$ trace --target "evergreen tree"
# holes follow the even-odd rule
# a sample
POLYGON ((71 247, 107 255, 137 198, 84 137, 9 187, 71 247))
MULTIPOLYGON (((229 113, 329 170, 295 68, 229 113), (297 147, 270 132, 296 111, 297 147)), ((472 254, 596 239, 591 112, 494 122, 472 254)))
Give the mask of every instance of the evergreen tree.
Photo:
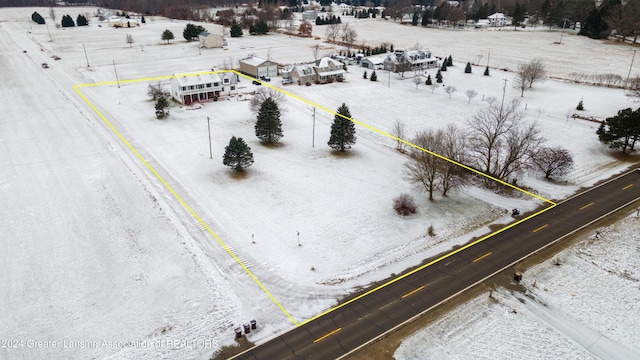
POLYGON ((197 40, 199 34, 206 31, 207 30, 203 27, 199 25, 195 25, 188 23, 183 31, 183 35, 184 39, 188 41, 192 41, 197 40))
POLYGON ((167 113, 166 109, 169 105, 168 101, 167 100, 164 96, 160 96, 157 101, 155 105, 155 111, 157 119, 161 119, 167 116, 168 112, 167 113))
POLYGON ((437 83, 441 83, 443 82, 442 75, 440 70, 439 69, 436 75, 436 81, 437 83))
POLYGON ((367 79, 367 71, 365 70, 363 74, 363 79, 367 79))
POLYGON ((45 20, 39 13, 35 12, 34 12, 31 17, 32 20, 37 23, 43 25, 41 24, 45 24, 45 20))
POLYGON ((470 62, 467 62, 465 69, 465 73, 472 73, 472 68, 470 62))
POLYGON ((141 22, 142 24, 146 24, 146 21, 144 15, 142 15, 141 18, 141 22))
POLYGON ((583 111, 584 109, 583 100, 581 99, 578 104, 576 108, 576 110, 583 111))
POLYGON ((161 39, 167 42, 167 44, 168 44, 170 40, 174 39, 174 35, 171 30, 167 29, 165 30, 164 30, 161 36, 161 39))
POLYGON ((230 36, 233 37, 239 37, 243 36, 243 33, 242 29, 236 21, 234 20, 232 23, 230 30, 230 36))
POLYGON ((376 80, 377 82, 377 75, 375 71, 376 70, 372 71, 370 78, 370 80, 375 82, 376 80))
POLYGON ((484 74, 484 76, 489 76, 490 74, 489 68, 488 65, 485 69, 484 74))
POLYGON ((77 26, 86 26, 88 25, 88 21, 85 16, 84 16, 80 14, 77 17, 76 22, 77 26))
POLYGON ((269 143, 277 143, 283 135, 282 129, 282 125, 280 117, 281 114, 277 104, 271 97, 267 97, 262 103, 258 112, 255 127, 256 136, 263 141, 269 143))
POLYGON ((348 108, 344 102, 338 109, 331 127, 331 133, 328 145, 335 150, 344 151, 356 143, 355 125, 351 120, 351 115, 348 108))
POLYGON ((225 148, 225 152, 223 156, 223 165, 228 166, 237 171, 241 171, 245 168, 250 166, 254 163, 253 155, 250 148, 242 138, 237 138, 233 135, 229 143, 225 148))
POLYGON ((252 34, 254 34, 259 35, 268 33, 269 29, 268 24, 264 21, 259 21, 253 26, 254 30, 252 34))
POLYGON ((419 14, 417 11, 413 13, 412 22, 412 26, 417 26, 419 21, 419 14))
POLYGON ((451 54, 447 59, 447 64, 445 65, 449 66, 453 66, 453 62, 451 54))
POLYGON ((75 23, 73 19, 68 14, 64 16, 63 15, 61 22, 62 27, 74 27, 75 25, 75 23))
POLYGON ((606 119, 600 126, 596 133, 601 143, 606 144, 613 149, 619 149, 625 154, 628 148, 633 151, 635 144, 640 138, 640 108, 633 112, 631 108, 628 108, 618 111, 617 115, 606 119))
POLYGON ((430 74, 428 74, 425 84, 428 85, 432 85, 432 80, 430 74))
POLYGON ((445 58, 443 61, 442 65, 439 71, 447 71, 447 64, 448 60, 445 58))

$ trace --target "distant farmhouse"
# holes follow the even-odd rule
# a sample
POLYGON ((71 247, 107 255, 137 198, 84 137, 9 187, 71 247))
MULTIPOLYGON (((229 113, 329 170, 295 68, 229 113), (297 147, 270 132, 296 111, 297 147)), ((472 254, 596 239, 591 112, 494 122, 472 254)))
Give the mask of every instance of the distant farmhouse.
POLYGON ((384 61, 384 69, 389 71, 396 72, 408 71, 427 68, 433 68, 438 66, 437 59, 432 56, 430 51, 426 49, 416 50, 396 51, 393 53, 388 55, 384 61))
POLYGON ((137 20, 135 19, 116 16, 113 16, 108 19, 108 23, 110 27, 119 28, 129 28, 138 27, 139 25, 137 20))
POLYGON ((177 101, 182 104, 187 105, 198 102, 205 102, 213 100, 217 100, 220 96, 227 95, 233 95, 237 94, 238 75, 230 72, 225 72, 220 74, 214 74, 210 73, 194 75, 195 74, 176 74, 171 79, 171 96, 177 101))
POLYGON ((251 76, 255 78, 266 77, 276 77, 278 74, 277 70, 278 64, 272 61, 266 60, 256 57, 251 57, 240 60, 240 72, 247 75, 251 76))
POLYGON ((502 13, 495 13, 489 16, 488 15, 488 20, 491 27, 501 27, 505 26, 510 25, 510 21, 508 21, 507 17, 502 13))

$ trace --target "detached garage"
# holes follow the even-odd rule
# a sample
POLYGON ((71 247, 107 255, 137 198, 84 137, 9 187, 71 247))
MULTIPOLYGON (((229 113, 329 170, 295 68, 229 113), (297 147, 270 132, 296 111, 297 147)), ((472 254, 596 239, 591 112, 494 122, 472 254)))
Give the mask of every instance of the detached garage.
POLYGON ((278 64, 272 61, 266 60, 260 58, 254 57, 250 57, 245 59, 240 60, 240 72, 247 75, 251 76, 255 78, 266 77, 277 77, 277 72, 278 64))

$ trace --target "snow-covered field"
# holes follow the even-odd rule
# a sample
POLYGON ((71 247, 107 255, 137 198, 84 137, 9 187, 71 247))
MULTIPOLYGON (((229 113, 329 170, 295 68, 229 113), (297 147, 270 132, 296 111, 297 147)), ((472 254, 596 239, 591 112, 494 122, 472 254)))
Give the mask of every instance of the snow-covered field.
MULTIPOLYGON (((288 63, 312 60, 311 46, 319 41, 278 35, 230 39, 229 50, 201 49, 180 39, 186 22, 151 17, 140 29, 110 29, 93 18, 90 27, 63 30, 43 27, 25 21, 34 9, 0 9, 2 75, 6 104, 0 124, 0 204, 2 236, 2 296, 0 339, 35 341, 0 350, 8 358, 41 357, 186 358, 205 357, 233 340, 233 327, 256 318, 260 327, 248 339, 261 343, 294 325, 289 317, 110 130, 73 90, 73 85, 117 80, 130 80, 222 68, 250 54, 288 63), (171 28, 177 39, 164 46, 159 34, 171 28), (85 349, 50 349, 85 340, 85 349), (125 42, 127 32, 135 39, 132 48, 125 42), (48 61, 50 70, 39 67, 48 61)), ((402 170, 406 158, 394 150, 394 142, 375 132, 359 127, 357 145, 345 156, 334 154, 326 145, 333 115, 317 110, 314 131, 311 105, 291 98, 284 103, 284 137, 279 147, 265 147, 253 136, 253 116, 246 100, 257 87, 243 79, 239 90, 245 95, 193 108, 174 107, 168 120, 157 121, 145 90, 150 80, 81 88, 83 94, 238 257, 294 320, 300 322, 333 306, 340 297, 488 231, 487 224, 508 222, 507 208, 535 209, 541 202, 530 198, 509 199, 472 187, 432 203, 405 181, 402 170), (220 159, 231 135, 245 137, 257 160, 243 177, 234 176, 220 159), (417 196, 421 213, 409 219, 398 219, 391 207, 392 199, 404 191, 417 196), (209 159, 207 116, 211 121, 213 159, 209 159), (436 229, 436 237, 426 235, 430 224, 436 229)), ((565 35, 562 45, 553 45, 559 33, 542 31, 456 31, 413 28, 382 20, 352 21, 361 39, 374 44, 392 41, 397 49, 420 42, 439 56, 452 55, 456 64, 444 74, 445 84, 457 87, 450 99, 443 90, 415 84, 407 72, 404 77, 380 71, 376 83, 361 78, 364 69, 350 66, 346 82, 307 87, 289 86, 284 90, 331 110, 346 102, 354 118, 387 133, 396 119, 405 122, 410 132, 455 123, 461 125, 486 104, 482 98, 501 97, 505 78, 511 85, 513 74, 493 68, 491 77, 482 76, 483 67, 474 67, 472 74, 463 74, 465 61, 478 61, 480 53, 491 52, 491 67, 512 68, 531 57, 542 57, 552 76, 567 76, 569 72, 626 74, 632 53, 628 48, 565 35), (474 88, 480 95, 469 103, 463 92, 474 88)), ((589 87, 549 80, 535 85, 521 100, 527 120, 539 122, 550 145, 562 145, 573 152, 577 167, 562 186, 547 183, 534 174, 519 181, 543 197, 559 199, 627 167, 596 142, 596 123, 567 118, 582 98, 588 115, 603 119, 632 104, 621 90, 589 87)), ((60 8, 57 13, 76 14, 94 9, 60 8)), ((559 309, 559 302, 538 290, 536 294, 559 309)), ((506 99, 519 97, 519 91, 507 85, 506 99)), ((638 334, 637 325, 610 334, 638 334)), ((337 50, 331 45, 322 43, 326 55, 337 50)), ((637 262, 631 270, 630 277, 637 280, 637 262)), ((323 36, 324 28, 315 26, 314 35, 323 36)), ((601 289, 591 288, 583 294, 595 294, 601 289)), ((35 9, 45 18, 48 8, 35 9)), ((601 331, 597 323, 584 325, 601 331)))

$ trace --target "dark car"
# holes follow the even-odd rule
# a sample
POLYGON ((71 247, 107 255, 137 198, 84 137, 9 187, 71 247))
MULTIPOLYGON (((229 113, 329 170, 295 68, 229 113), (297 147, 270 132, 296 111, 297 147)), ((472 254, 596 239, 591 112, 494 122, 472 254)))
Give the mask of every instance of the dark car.
POLYGON ((261 85, 261 82, 257 81, 259 80, 254 80, 253 79, 252 84, 257 85, 261 85))
POLYGON ((267 82, 271 82, 269 81, 271 80, 269 76, 260 76, 260 79, 267 82))

